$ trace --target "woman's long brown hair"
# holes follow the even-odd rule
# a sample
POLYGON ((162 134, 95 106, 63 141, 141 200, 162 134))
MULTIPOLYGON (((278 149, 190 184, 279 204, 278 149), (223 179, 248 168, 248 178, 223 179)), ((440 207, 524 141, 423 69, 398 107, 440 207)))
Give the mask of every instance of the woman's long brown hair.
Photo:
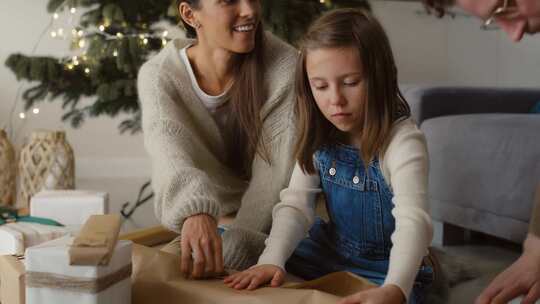
MULTIPOLYGON (((226 164, 239 175, 246 179, 250 179, 252 161, 256 154, 270 164, 270 155, 262 134, 263 125, 260 112, 267 95, 264 83, 264 30, 261 22, 257 28, 255 39, 255 47, 251 52, 244 54, 238 54, 235 59, 234 68, 234 83, 229 92, 231 110, 228 117, 225 135, 227 146, 227 151, 226 164)), ((180 18, 184 26, 187 38, 196 38, 196 30, 180 18)), ((177 4, 184 2, 188 3, 193 9, 201 9, 201 0, 177 0, 177 4)))
POLYGON ((390 134, 393 125, 396 121, 410 116, 410 109, 398 87, 397 71, 389 41, 380 23, 366 10, 349 8, 330 11, 318 19, 309 27, 308 31, 300 43, 300 57, 297 64, 295 86, 297 101, 295 108, 299 134, 295 149, 295 156, 304 172, 314 173, 313 154, 319 149, 325 146, 335 144, 340 131, 331 124, 323 115, 317 106, 312 93, 306 69, 306 58, 311 50, 330 48, 352 47, 357 49, 362 63, 365 78, 364 84, 366 92, 363 111, 364 119, 361 137, 361 156, 365 167, 383 149, 390 134))

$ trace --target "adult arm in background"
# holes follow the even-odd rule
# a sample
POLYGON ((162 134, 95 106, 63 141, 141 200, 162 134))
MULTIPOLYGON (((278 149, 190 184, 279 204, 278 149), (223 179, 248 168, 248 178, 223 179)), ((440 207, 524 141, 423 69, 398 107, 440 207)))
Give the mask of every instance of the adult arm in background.
POLYGON ((206 274, 223 272, 222 242, 217 232, 217 222, 222 210, 221 203, 218 199, 219 186, 205 168, 216 162, 210 147, 200 136, 193 123, 188 123, 194 120, 183 101, 178 96, 174 77, 164 72, 162 61, 156 59, 145 64, 139 72, 138 87, 142 110, 142 117, 145 146, 152 163, 152 184, 155 194, 155 215, 165 227, 181 234, 182 270, 186 276, 190 273, 195 279, 206 274))
POLYGON ((523 253, 513 264, 497 276, 484 291, 480 294, 475 303, 478 304, 493 304, 506 303, 519 296, 524 296, 521 304, 534 304, 540 297, 540 183, 536 192, 532 216, 531 216, 529 233, 523 245, 523 253))

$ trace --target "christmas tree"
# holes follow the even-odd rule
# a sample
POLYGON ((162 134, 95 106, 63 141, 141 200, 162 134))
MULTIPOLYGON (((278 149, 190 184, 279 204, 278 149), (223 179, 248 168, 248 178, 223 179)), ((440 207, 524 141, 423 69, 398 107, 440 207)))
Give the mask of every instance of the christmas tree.
MULTIPOLYGON (((18 80, 27 80, 36 84, 25 91, 23 95, 26 111, 47 99, 55 101, 61 100, 64 113, 61 120, 70 122, 73 127, 78 127, 88 118, 104 115, 114 117, 122 112, 128 114, 128 118, 120 123, 119 128, 121 132, 129 131, 135 133, 141 130, 140 120, 141 116, 137 95, 136 82, 137 72, 142 64, 153 54, 161 49, 170 39, 167 31, 157 26, 158 22, 166 21, 172 24, 178 24, 177 0, 49 0, 47 10, 53 16, 49 33, 52 38, 61 37, 70 41, 72 54, 61 58, 30 56, 16 53, 8 57, 6 64, 16 75, 18 80), (55 21, 64 15, 74 14, 79 10, 84 11, 77 25, 68 29, 55 25, 55 21), (92 97, 96 98, 89 104, 81 104, 82 97, 92 97)), ((311 21, 323 12, 336 7, 359 7, 370 8, 366 0, 262 0, 263 9, 262 14, 266 27, 287 41, 293 44, 304 31, 311 21)))

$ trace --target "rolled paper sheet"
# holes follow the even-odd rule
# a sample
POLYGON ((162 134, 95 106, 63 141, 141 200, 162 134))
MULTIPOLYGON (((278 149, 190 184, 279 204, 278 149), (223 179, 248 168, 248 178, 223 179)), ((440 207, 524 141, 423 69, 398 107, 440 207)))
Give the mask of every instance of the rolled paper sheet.
POLYGON ((0 302, 3 304, 25 304, 25 267, 21 258, 9 255, 2 255, 0 258, 0 302))

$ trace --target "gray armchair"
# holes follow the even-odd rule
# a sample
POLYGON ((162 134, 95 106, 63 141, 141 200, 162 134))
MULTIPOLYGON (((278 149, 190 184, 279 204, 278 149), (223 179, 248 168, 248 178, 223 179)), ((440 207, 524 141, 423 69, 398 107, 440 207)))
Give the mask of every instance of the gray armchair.
POLYGON ((430 155, 430 169, 429 188, 432 216, 439 221, 472 230, 481 232, 521 244, 527 232, 529 219, 532 211, 533 194, 540 180, 540 115, 529 113, 534 104, 540 101, 540 89, 517 89, 454 87, 413 87, 405 90, 404 95, 410 105, 414 117, 426 136, 430 155))

